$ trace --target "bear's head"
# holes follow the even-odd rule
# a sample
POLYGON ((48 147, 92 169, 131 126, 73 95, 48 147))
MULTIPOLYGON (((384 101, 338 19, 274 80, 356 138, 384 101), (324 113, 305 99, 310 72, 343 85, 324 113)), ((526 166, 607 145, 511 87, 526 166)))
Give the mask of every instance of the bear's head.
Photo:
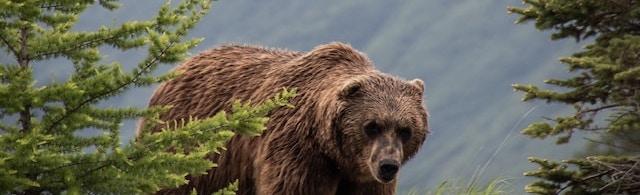
POLYGON ((336 160, 340 168, 354 181, 366 182, 375 181, 386 183, 393 181, 396 177, 400 167, 417 153, 429 132, 427 119, 428 115, 423 103, 422 95, 424 90, 424 82, 418 79, 408 81, 378 72, 377 74, 355 77, 344 82, 338 93, 338 100, 340 105, 332 123, 333 129, 332 135, 339 153, 337 159, 349 159, 345 160, 336 160))

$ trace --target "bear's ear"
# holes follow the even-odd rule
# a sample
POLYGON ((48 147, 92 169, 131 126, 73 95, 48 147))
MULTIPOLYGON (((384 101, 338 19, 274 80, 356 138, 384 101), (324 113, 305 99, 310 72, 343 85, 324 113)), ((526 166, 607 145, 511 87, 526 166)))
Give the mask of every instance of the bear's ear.
POLYGON ((424 91, 424 82, 420 79, 416 79, 409 81, 409 84, 415 87, 419 90, 419 91, 421 95, 424 91))
POLYGON ((348 99, 349 97, 353 97, 357 92, 361 90, 362 86, 362 84, 359 80, 353 79, 351 80, 350 80, 344 84, 340 90, 339 95, 341 99, 348 99))

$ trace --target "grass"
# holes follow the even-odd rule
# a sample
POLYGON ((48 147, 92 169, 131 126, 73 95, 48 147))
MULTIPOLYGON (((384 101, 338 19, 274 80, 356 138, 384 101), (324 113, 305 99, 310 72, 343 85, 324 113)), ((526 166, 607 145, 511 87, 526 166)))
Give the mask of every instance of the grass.
MULTIPOLYGON (((513 133, 520 124, 531 112, 535 110, 537 106, 534 106, 523 115, 504 138, 487 162, 476 170, 472 176, 470 182, 461 179, 446 181, 442 183, 433 191, 426 192, 426 195, 508 195, 513 193, 513 186, 507 181, 510 179, 504 178, 497 178, 493 180, 485 186, 481 186, 477 183, 480 177, 493 160, 499 153, 513 133)), ((416 189, 411 189, 408 193, 408 195, 417 195, 419 194, 416 189)))
MULTIPOLYGON (((462 180, 445 181, 434 191, 430 191, 426 192, 426 195, 505 195, 512 194, 512 190, 511 185, 508 181, 508 179, 502 178, 497 178, 485 186, 480 186, 475 182, 466 182, 462 180)), ((418 193, 413 189, 408 192, 408 195, 418 195, 418 193)))

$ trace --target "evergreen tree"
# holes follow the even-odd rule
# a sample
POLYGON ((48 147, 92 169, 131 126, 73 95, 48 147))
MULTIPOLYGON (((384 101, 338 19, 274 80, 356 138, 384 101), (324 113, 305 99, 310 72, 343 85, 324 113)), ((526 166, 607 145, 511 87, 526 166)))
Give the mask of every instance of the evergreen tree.
POLYGON ((568 143, 574 131, 584 131, 599 134, 602 138, 594 141, 607 147, 608 153, 594 153, 585 158, 568 159, 558 162, 533 157, 529 159, 540 166, 539 170, 524 174, 542 179, 528 185, 525 190, 530 193, 547 194, 640 194, 640 28, 640 2, 625 0, 524 0, 527 8, 507 8, 511 12, 521 16, 516 22, 534 21, 537 29, 544 30, 553 30, 552 39, 573 38, 577 41, 589 41, 582 51, 560 59, 562 63, 567 65, 570 72, 575 73, 570 79, 548 79, 545 83, 556 86, 555 90, 542 89, 534 85, 513 85, 514 90, 525 92, 523 100, 528 101, 537 99, 571 105, 576 111, 570 115, 557 117, 530 125, 521 132, 533 138, 544 138, 557 135, 557 144, 568 143))
POLYGON ((93 32, 76 32, 71 29, 78 20, 78 16, 89 7, 96 6, 110 10, 118 9, 119 5, 115 0, 66 1, 58 0, 0 0, 0 47, 3 52, 0 56, 0 127, 0 194, 128 194, 151 193, 164 188, 176 187, 187 182, 184 177, 188 174, 201 174, 215 165, 204 158, 206 154, 217 150, 236 132, 251 135, 259 134, 268 118, 264 117, 268 111, 277 107, 288 105, 287 99, 293 97, 296 91, 286 91, 259 106, 251 109, 248 104, 234 103, 233 114, 219 113, 211 118, 185 121, 175 130, 149 134, 141 134, 134 143, 122 144, 120 140, 120 126, 123 120, 137 120, 143 117, 158 123, 158 115, 168 107, 155 107, 147 109, 102 107, 98 104, 131 88, 148 86, 178 76, 174 73, 156 76, 151 73, 161 64, 174 64, 182 60, 188 50, 194 47, 201 39, 185 39, 186 34, 209 10, 212 2, 208 0, 186 0, 172 3, 168 2, 160 8, 156 16, 148 21, 132 21, 110 28, 102 27, 93 32), (127 52, 137 48, 147 49, 148 55, 131 70, 124 72, 118 62, 102 63, 103 56, 99 54, 99 48, 111 47, 127 52), (66 81, 36 81, 32 74, 45 66, 62 66, 66 64, 49 64, 55 59, 66 59, 75 70, 66 81), (100 131, 100 135, 84 136, 78 135, 83 130, 100 131))

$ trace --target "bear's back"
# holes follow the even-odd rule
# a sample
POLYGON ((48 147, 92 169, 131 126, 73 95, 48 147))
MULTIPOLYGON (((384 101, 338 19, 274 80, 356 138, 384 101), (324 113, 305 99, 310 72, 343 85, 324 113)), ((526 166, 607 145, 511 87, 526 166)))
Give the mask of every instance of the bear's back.
MULTIPOLYGON (((303 54, 279 49, 274 49, 245 45, 225 45, 199 53, 172 70, 182 74, 177 77, 163 83, 157 88, 149 102, 149 106, 158 105, 170 105, 174 107, 160 117, 161 121, 173 121, 190 116, 200 118, 211 116, 222 110, 229 111, 234 100, 248 101, 256 93, 258 88, 267 81, 269 69, 280 66, 303 54)), ((159 131, 162 126, 157 126, 151 132, 159 131)))

